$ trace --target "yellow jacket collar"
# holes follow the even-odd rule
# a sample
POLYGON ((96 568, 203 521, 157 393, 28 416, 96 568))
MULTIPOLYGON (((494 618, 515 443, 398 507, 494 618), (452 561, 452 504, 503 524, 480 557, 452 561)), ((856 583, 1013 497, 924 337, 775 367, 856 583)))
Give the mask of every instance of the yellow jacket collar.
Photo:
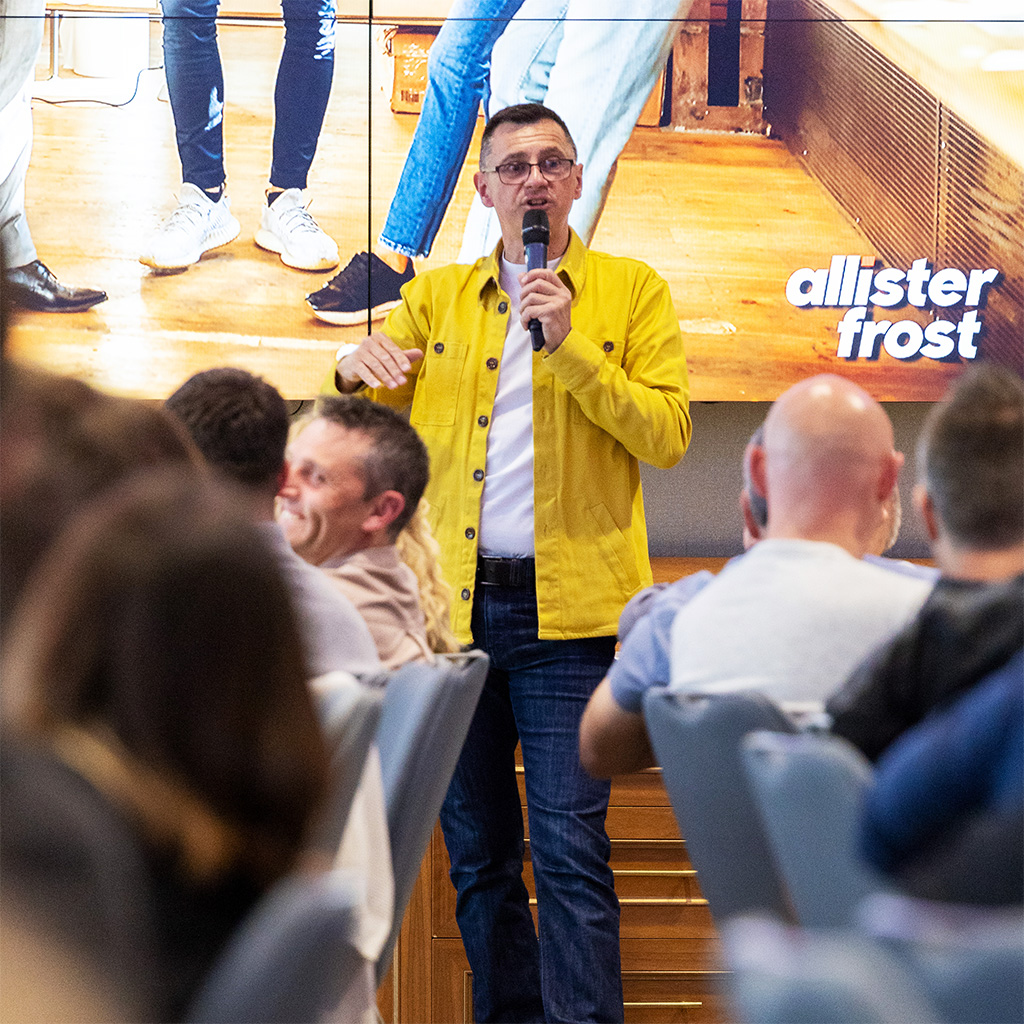
MULTIPOLYGON (((569 244, 558 265, 557 272, 575 297, 584 286, 586 275, 586 248, 576 232, 570 228, 569 244)), ((499 240, 492 254, 484 259, 478 267, 481 295, 489 286, 499 287, 500 275, 500 261, 503 250, 503 241, 499 240)))

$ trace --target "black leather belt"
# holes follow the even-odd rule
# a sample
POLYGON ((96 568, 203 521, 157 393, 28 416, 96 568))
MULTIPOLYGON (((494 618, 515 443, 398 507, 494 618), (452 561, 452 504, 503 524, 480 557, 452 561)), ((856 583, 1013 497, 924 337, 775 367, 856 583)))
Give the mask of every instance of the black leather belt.
POLYGON ((531 558, 498 557, 478 555, 476 577, 478 584, 511 587, 535 587, 535 560, 531 558))

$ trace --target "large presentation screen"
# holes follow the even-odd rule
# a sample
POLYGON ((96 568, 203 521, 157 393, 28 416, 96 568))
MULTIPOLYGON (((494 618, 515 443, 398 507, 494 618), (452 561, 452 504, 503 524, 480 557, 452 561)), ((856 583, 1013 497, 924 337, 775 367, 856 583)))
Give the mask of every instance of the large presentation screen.
MULTIPOLYGON (((1017 0, 337 0, 305 0, 323 41, 334 33, 330 96, 308 175, 309 211, 339 246, 340 264, 324 272, 295 269, 253 243, 280 126, 281 76, 294 75, 280 0, 220 0, 217 24, 227 191, 242 233, 177 275, 140 266, 137 259, 182 183, 182 114, 168 103, 166 34, 157 0, 63 4, 60 38, 44 38, 35 82, 35 144, 27 181, 29 218, 37 246, 65 277, 105 286, 111 298, 89 314, 87 345, 79 322, 26 315, 16 327, 15 345, 116 390, 159 397, 201 363, 236 362, 265 374, 292 397, 315 395, 338 347, 378 328, 392 296, 378 275, 372 313, 317 309, 313 295, 364 253, 411 257, 415 273, 488 254, 500 238, 496 219, 474 193, 484 115, 513 103, 542 102, 566 120, 583 167, 583 187, 569 220, 593 248, 646 261, 667 280, 685 343, 695 401, 770 401, 802 376, 830 370, 854 378, 881 400, 935 401, 966 366, 983 359, 1024 368, 1024 4, 1017 0), (104 92, 99 75, 118 67, 135 35, 141 35, 140 79, 132 99, 105 107, 81 100, 104 92), (60 175, 60 161, 74 163, 74 189, 60 175), (100 188, 112 189, 102 202, 82 202, 100 188)), ((288 0, 294 41, 303 6, 288 0)))

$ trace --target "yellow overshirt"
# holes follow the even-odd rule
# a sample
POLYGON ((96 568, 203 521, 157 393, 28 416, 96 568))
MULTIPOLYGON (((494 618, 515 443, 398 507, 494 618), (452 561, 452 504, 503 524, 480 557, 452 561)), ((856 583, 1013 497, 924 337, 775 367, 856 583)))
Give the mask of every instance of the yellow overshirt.
MULTIPOLYGON (((556 272, 572 293, 572 330, 554 353, 536 353, 533 364, 534 500, 536 577, 540 639, 564 639, 615 634, 622 606, 638 589, 652 583, 638 459, 666 469, 684 455, 691 433, 687 368, 678 322, 667 284, 648 266, 636 260, 590 251, 574 233, 556 272)), ((431 456, 431 478, 427 493, 446 578, 453 589, 452 625, 461 642, 471 642, 470 625, 488 434, 508 318, 509 300, 499 287, 500 242, 494 254, 471 265, 450 265, 418 275, 402 288, 402 304, 389 314, 382 331, 402 348, 420 348, 426 355, 414 364, 407 383, 393 392, 383 387, 368 392, 373 399, 401 409, 411 404, 411 421, 424 440, 431 456)))

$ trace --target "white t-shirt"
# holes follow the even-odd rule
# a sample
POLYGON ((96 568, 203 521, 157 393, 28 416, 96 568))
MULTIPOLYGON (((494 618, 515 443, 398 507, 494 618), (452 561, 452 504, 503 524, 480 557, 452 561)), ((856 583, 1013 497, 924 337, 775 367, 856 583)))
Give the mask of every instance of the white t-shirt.
MULTIPOLYGON (((534 557, 534 460, 532 402, 532 375, 535 356, 528 331, 520 323, 519 312, 521 287, 518 277, 526 271, 526 264, 513 264, 501 257, 500 286, 509 297, 510 310, 488 437, 484 485, 481 503, 479 551, 484 554, 512 557, 534 557)), ((559 259, 547 262, 550 269, 558 265, 559 259)))
POLYGON ((893 635, 916 615, 932 587, 932 582, 892 572, 856 558, 835 544, 795 539, 765 539, 731 562, 677 614, 671 629, 671 690, 710 694, 756 688, 778 702, 821 702, 837 689, 870 651, 893 635))

